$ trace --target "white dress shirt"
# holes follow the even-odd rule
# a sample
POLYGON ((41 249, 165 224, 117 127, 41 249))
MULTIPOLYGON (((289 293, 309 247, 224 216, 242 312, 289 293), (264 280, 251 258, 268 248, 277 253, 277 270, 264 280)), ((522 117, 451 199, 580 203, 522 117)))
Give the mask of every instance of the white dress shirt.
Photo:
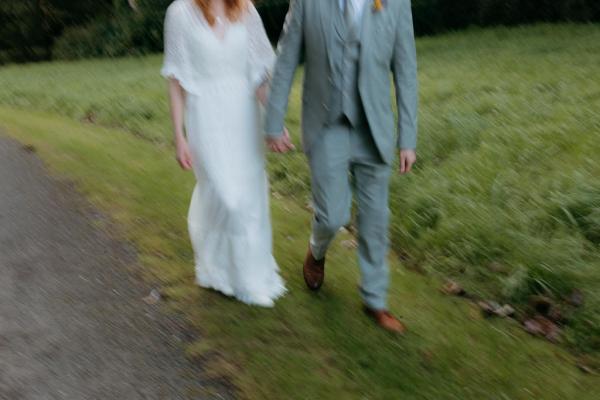
POLYGON ((346 1, 350 2, 349 6, 350 5, 353 9, 354 14, 355 22, 359 29, 361 24, 363 14, 365 9, 365 3, 371 0, 339 0, 340 7, 343 13, 346 1))

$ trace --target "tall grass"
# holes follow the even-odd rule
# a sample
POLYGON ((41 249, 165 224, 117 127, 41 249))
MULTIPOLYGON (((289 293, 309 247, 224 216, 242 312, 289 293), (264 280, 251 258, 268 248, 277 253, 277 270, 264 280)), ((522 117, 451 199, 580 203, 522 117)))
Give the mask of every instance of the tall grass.
POLYGON ((585 310, 573 314, 575 327, 585 322, 589 335, 569 338, 580 349, 600 351, 600 297, 600 254, 598 246, 600 202, 600 81, 597 76, 600 59, 600 30, 598 26, 570 27, 541 26, 536 28, 502 29, 447 36, 445 40, 425 39, 420 42, 422 102, 421 119, 421 162, 419 172, 408 179, 397 179, 394 183, 394 245, 422 268, 461 280, 473 292, 522 304, 534 293, 562 299, 576 289, 585 291, 587 302, 585 310))

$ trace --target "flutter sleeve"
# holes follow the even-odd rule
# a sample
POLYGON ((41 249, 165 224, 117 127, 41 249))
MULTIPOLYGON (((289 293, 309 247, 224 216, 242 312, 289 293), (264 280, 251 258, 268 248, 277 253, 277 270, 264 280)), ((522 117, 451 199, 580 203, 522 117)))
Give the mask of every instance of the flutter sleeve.
POLYGON ((251 82, 254 88, 258 88, 264 83, 269 80, 271 72, 275 62, 275 52, 269 40, 262 21, 258 12, 252 2, 249 2, 249 9, 245 19, 245 22, 249 36, 249 53, 250 75, 251 82))
POLYGON ((182 82, 185 80, 186 62, 186 58, 183 27, 182 24, 182 11, 180 5, 176 2, 171 4, 167 10, 164 26, 164 58, 162 67, 160 72, 163 77, 168 78, 174 78, 182 82))

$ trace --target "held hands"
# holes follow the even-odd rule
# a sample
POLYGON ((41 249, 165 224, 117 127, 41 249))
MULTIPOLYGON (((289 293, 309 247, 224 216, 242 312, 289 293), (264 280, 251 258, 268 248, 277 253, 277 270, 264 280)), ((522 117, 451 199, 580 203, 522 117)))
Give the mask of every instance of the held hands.
POLYGON ((279 153, 286 153, 291 150, 295 150, 295 147, 291 141, 289 133, 288 128, 284 128, 284 132, 280 137, 274 138, 266 138, 267 146, 272 152, 279 153))
POLYGON ((181 137, 176 139, 176 158, 178 162, 182 169, 187 171, 192 169, 192 160, 191 155, 188 144, 185 138, 181 137))
POLYGON ((415 150, 409 149, 405 149, 400 151, 400 174, 403 175, 411 172, 413 166, 417 159, 415 150))

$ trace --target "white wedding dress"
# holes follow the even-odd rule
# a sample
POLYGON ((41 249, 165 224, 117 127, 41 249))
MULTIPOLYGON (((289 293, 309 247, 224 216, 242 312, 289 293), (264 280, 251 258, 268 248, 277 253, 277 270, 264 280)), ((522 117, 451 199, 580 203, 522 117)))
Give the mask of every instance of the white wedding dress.
POLYGON ((197 183, 192 194, 188 217, 188 227, 195 256, 196 282, 202 287, 214 289, 248 304, 270 307, 286 290, 272 254, 272 236, 268 200, 268 183, 265 169, 263 136, 259 127, 258 108, 255 92, 258 86, 266 80, 275 56, 258 13, 252 4, 239 22, 227 22, 223 37, 219 37, 208 24, 202 13, 193 0, 176 0, 168 8, 165 24, 165 57, 161 75, 178 80, 186 93, 185 126, 197 183))

